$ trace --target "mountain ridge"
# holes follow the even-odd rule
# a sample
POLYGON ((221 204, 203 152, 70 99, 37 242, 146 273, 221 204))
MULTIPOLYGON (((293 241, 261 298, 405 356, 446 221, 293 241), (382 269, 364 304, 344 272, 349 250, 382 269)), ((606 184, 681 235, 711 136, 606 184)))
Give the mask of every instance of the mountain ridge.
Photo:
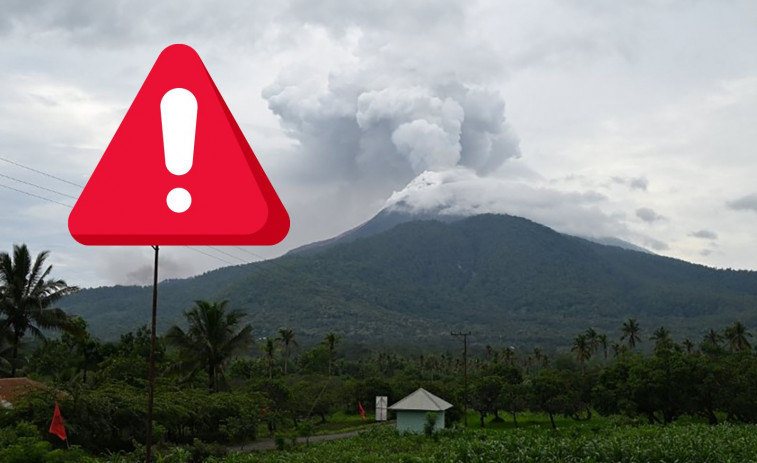
MULTIPOLYGON (((291 253, 274 260, 215 270, 190 279, 165 281, 159 287, 159 330, 182 321, 181 313, 197 299, 228 299, 232 306, 248 310, 248 319, 258 337, 269 336, 281 327, 292 327, 304 343, 316 342, 331 330, 350 340, 374 344, 426 343, 450 345, 449 330, 464 328, 477 332, 477 341, 526 346, 564 345, 578 332, 591 326, 615 333, 624 319, 636 316, 650 333, 659 324, 666 324, 671 331, 695 337, 710 327, 718 328, 738 318, 748 323, 757 321, 748 309, 757 305, 757 276, 756 272, 719 270, 670 258, 603 245, 563 234, 528 220, 511 216, 485 214, 447 222, 432 220, 406 221, 380 233, 332 244, 309 252, 291 253)), ((88 319, 95 334, 108 339, 149 321, 150 288, 117 287, 86 290, 63 301, 66 309, 88 319)))

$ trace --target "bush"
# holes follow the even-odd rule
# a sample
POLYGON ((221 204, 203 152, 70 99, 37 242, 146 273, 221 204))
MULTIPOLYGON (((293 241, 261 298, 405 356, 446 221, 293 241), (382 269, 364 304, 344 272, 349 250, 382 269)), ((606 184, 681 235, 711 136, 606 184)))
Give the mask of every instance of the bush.
POLYGON ((29 422, 21 421, 14 426, 0 429, 0 461, 4 463, 80 463, 95 463, 95 460, 89 457, 78 447, 74 446, 69 449, 54 449, 52 444, 44 439, 35 426, 29 422))
POLYGON ((424 434, 429 437, 434 434, 437 421, 438 417, 437 413, 433 412, 428 412, 425 417, 424 430, 424 434))

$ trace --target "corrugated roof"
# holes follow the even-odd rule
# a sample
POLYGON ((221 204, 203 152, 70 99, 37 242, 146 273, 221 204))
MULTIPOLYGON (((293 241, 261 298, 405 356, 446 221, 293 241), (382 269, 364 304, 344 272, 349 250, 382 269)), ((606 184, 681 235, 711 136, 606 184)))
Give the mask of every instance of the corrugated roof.
POLYGON ((432 411, 443 411, 452 407, 453 405, 434 395, 422 388, 419 389, 398 402, 390 406, 389 409, 396 410, 409 410, 432 411))
POLYGON ((12 403, 18 397, 33 390, 47 389, 47 386, 41 383, 22 376, 21 378, 6 378, 0 379, 0 400, 12 403))

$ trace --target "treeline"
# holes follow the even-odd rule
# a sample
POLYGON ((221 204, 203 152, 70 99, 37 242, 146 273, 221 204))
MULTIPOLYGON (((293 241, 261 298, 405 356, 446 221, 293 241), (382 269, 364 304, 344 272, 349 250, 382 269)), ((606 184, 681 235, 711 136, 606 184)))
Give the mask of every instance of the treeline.
POLYGON ((558 414, 577 419, 591 419, 593 409, 603 415, 625 415, 633 419, 643 419, 651 423, 669 423, 684 415, 703 418, 715 425, 721 420, 757 423, 757 358, 754 354, 749 339, 752 335, 742 323, 737 322, 720 332, 710 329, 698 345, 688 338, 677 344, 665 327, 658 327, 648 339, 654 343, 651 356, 637 351, 643 340, 641 326, 634 318, 623 322, 620 339, 611 342, 607 335, 590 328, 575 337, 568 356, 557 356, 553 363, 538 348, 518 366, 512 361, 513 353, 506 348, 503 365, 499 363, 497 356, 478 370, 473 380, 469 402, 480 414, 481 426, 485 425, 485 417, 491 413, 497 421, 500 411, 510 412, 517 427, 517 413, 527 410, 547 413, 554 428, 554 416, 558 414))

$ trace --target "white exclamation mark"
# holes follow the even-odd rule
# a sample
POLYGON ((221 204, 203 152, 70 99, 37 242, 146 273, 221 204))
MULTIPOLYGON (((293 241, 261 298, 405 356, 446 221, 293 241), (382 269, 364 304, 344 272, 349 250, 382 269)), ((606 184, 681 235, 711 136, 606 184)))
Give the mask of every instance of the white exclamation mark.
MULTIPOLYGON (((164 94, 160 104, 165 161, 167 169, 173 174, 178 176, 186 174, 192 168, 194 148, 198 105, 194 95, 188 90, 181 88, 174 88, 164 94)), ((174 188, 168 194, 166 200, 168 206, 173 212, 180 213, 185 212, 191 206, 191 195, 185 188, 174 188)))

